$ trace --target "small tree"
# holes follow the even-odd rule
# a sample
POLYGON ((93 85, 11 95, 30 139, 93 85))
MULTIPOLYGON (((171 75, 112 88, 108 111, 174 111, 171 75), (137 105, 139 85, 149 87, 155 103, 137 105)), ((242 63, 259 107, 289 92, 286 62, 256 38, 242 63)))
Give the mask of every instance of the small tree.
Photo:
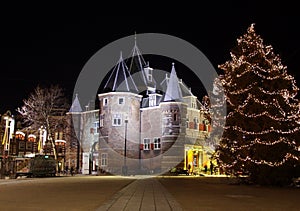
POLYGON ((68 105, 67 100, 64 95, 63 89, 57 85, 51 85, 50 87, 44 88, 37 86, 27 99, 23 100, 24 105, 16 110, 21 114, 24 121, 25 125, 36 131, 42 126, 46 128, 48 136, 47 139, 51 144, 55 160, 57 160, 57 154, 54 141, 55 140, 54 133, 55 130, 62 125, 65 125, 65 113, 68 105))
POLYGON ((248 29, 246 34, 239 38, 237 45, 231 52, 231 60, 219 66, 224 72, 222 83, 225 89, 228 111, 224 133, 218 149, 219 163, 228 171, 235 173, 249 174, 251 180, 256 183, 265 184, 283 184, 290 183, 292 177, 298 176, 294 169, 299 168, 299 101, 295 98, 298 90, 296 83, 293 77, 287 73, 287 68, 282 64, 279 56, 273 53, 273 47, 264 45, 263 40, 254 30, 254 23, 248 29))

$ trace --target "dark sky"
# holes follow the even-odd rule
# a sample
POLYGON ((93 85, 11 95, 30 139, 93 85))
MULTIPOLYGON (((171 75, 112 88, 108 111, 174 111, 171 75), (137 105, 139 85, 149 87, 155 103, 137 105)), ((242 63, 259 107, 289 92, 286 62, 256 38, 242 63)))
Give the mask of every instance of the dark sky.
POLYGON ((191 43, 201 50, 211 62, 215 68, 229 59, 230 50, 236 43, 236 39, 245 33, 248 26, 252 23, 256 23, 256 32, 261 35, 265 43, 273 45, 275 53, 281 56, 284 65, 288 66, 288 72, 296 77, 298 87, 300 87, 300 33, 300 15, 290 10, 293 6, 282 7, 279 3, 275 9, 270 8, 267 15, 263 9, 257 10, 244 6, 238 6, 220 12, 204 13, 200 11, 192 16, 177 12, 167 16, 151 13, 141 16, 120 16, 88 15, 76 16, 56 13, 47 14, 42 13, 34 15, 18 15, 12 14, 5 19, 1 18, 0 53, 1 68, 0 99, 0 113, 10 110, 14 112, 16 108, 22 105, 22 100, 39 84, 59 84, 66 89, 67 96, 71 97, 76 80, 81 70, 90 57, 104 46, 120 38, 136 33, 163 33, 179 37, 191 43))

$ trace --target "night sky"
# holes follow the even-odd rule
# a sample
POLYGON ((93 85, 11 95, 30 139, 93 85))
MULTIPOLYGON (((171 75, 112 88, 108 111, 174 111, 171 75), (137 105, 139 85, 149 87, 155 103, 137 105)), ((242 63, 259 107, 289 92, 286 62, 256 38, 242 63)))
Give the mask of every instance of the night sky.
MULTIPOLYGON (((221 12, 212 10, 214 12, 205 14, 199 11, 199 15, 187 16, 177 12, 165 16, 153 13, 141 16, 107 16, 89 15, 82 17, 55 13, 49 14, 42 13, 34 15, 12 15, 8 18, 1 20, 1 30, 0 61, 1 75, 0 114, 10 109, 14 114, 16 108, 22 106, 22 100, 39 84, 59 84, 66 89, 66 93, 71 102, 74 85, 81 70, 90 57, 107 44, 125 36, 133 35, 135 31, 139 33, 164 33, 184 39, 194 45, 203 52, 217 70, 217 65, 223 63, 230 58, 230 49, 236 45, 236 39, 245 33, 251 23, 256 23, 256 32, 263 37, 265 43, 273 46, 275 53, 280 55, 284 65, 288 66, 288 73, 296 77, 298 87, 300 87, 300 29, 300 15, 278 4, 276 9, 270 9, 267 15, 263 9, 257 10, 249 7, 237 6, 221 12)), ((119 52, 116 52, 116 63, 117 61, 119 52)), ((193 84, 189 84, 194 89, 193 84)))

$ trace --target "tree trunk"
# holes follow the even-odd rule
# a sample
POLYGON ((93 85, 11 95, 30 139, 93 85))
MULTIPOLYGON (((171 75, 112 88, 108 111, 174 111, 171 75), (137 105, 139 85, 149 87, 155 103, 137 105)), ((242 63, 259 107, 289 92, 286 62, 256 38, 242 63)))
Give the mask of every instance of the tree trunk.
POLYGON ((49 120, 45 121, 47 122, 47 130, 48 136, 50 140, 54 156, 54 158, 56 162, 56 172, 58 172, 58 165, 57 154, 54 141, 52 136, 52 132, 50 127, 49 120))

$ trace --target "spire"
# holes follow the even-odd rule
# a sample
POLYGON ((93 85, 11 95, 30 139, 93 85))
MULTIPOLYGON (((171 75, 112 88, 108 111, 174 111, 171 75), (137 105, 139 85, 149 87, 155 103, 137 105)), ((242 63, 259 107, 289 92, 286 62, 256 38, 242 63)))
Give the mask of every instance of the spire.
MULTIPOLYGON (((131 58, 129 69, 131 74, 133 74, 140 71, 143 71, 143 69, 146 65, 146 63, 142 55, 142 54, 137 45, 137 37, 135 32, 134 41, 134 46, 133 48, 130 56, 131 58)), ((144 75, 144 82, 146 82, 146 78, 144 75)))
POLYGON ((78 94, 77 93, 73 102, 69 111, 70 112, 82 112, 82 107, 81 109, 80 103, 78 98, 78 94))
POLYGON ((127 67, 123 59, 122 52, 120 52, 120 57, 118 62, 112 71, 107 82, 106 83, 104 87, 104 89, 108 89, 112 91, 133 91, 138 92, 138 90, 136 86, 130 73, 129 72, 127 67))
POLYGON ((137 80, 135 81, 141 82, 136 85, 142 89, 144 89, 149 86, 150 87, 155 87, 156 82, 152 76, 152 72, 153 70, 154 69, 150 68, 149 63, 146 63, 142 55, 142 54, 137 45, 137 35, 135 32, 134 41, 134 46, 131 53, 129 63, 130 64, 129 69, 130 73, 135 77, 137 77, 137 80))
POLYGON ((174 63, 172 63, 172 68, 169 80, 167 86, 166 92, 165 94, 164 101, 173 101, 177 100, 181 101, 182 97, 182 93, 181 90, 179 86, 179 82, 177 76, 174 65, 174 63))

